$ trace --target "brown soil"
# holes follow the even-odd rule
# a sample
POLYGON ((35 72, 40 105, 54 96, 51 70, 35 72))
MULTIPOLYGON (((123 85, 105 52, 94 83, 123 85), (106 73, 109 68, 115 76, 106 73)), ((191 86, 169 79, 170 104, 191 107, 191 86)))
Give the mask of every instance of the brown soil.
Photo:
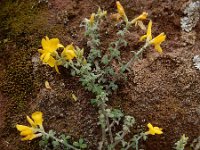
MULTIPOLYGON (((49 0, 48 4, 44 3, 37 4, 37 0, 29 2, 23 0, 19 1, 3 0, 0 3, 0 20, 2 23, 0 26, 0 77, 1 81, 0 102, 0 148, 3 150, 38 150, 38 140, 27 142, 21 142, 19 134, 15 128, 16 123, 27 124, 25 116, 30 114, 36 110, 41 110, 44 114, 44 126, 46 130, 53 129, 60 133, 66 133, 76 139, 83 137, 89 145, 88 149, 95 150, 98 142, 101 136, 100 128, 97 124, 98 120, 98 109, 90 104, 90 99, 94 96, 83 88, 76 77, 72 77, 64 68, 60 68, 61 75, 55 73, 52 68, 42 65, 38 58, 37 49, 39 48, 41 38, 46 35, 59 38, 64 45, 70 44, 72 42, 80 47, 82 47, 88 52, 87 42, 83 34, 83 29, 79 27, 82 20, 89 17, 91 13, 96 12, 99 6, 111 13, 116 12, 115 1, 95 0, 49 0), (50 82, 51 90, 45 88, 44 83, 46 80, 50 82), (72 92, 78 97, 78 101, 74 101, 71 97, 72 92)), ((153 36, 157 35, 161 32, 165 32, 167 36, 167 40, 162 45, 164 52, 163 54, 157 54, 152 48, 144 53, 144 57, 132 65, 134 72, 129 74, 127 81, 119 82, 119 88, 110 98, 109 105, 115 108, 121 108, 125 114, 134 116, 137 122, 136 127, 132 129, 132 133, 136 133, 142 130, 147 130, 146 124, 150 122, 155 125, 163 128, 164 134, 157 136, 150 136, 146 142, 141 143, 141 148, 148 150, 172 150, 175 142, 184 134, 189 137, 189 144, 200 135, 200 71, 195 69, 192 63, 192 59, 195 55, 200 54, 200 35, 198 34, 200 29, 200 24, 190 33, 185 33, 181 31, 180 24, 180 19, 183 15, 183 10, 187 3, 187 0, 167 1, 155 1, 151 0, 147 1, 140 1, 120 0, 127 13, 128 17, 132 17, 136 16, 144 11, 148 12, 150 17, 153 21, 153 36)), ((133 29, 127 36, 129 43, 128 48, 121 50, 123 60, 126 61, 130 59, 130 51, 139 49, 138 39, 143 33, 137 29, 133 29)), ((102 31, 107 31, 108 35, 102 34, 103 45, 102 50, 106 50, 105 46, 116 37, 114 23, 107 19, 106 23, 112 25, 110 28, 105 25, 102 31)))

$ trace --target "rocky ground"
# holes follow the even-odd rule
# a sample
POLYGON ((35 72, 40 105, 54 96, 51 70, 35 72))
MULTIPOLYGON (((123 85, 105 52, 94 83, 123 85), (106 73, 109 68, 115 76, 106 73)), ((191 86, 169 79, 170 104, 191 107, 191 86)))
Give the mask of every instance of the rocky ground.
MULTIPOLYGON (((30 114, 36 110, 41 110, 44 114, 44 126, 46 130, 53 129, 61 133, 66 133, 70 135, 75 139, 82 137, 87 140, 90 149, 95 150, 98 142, 101 136, 100 128, 97 124, 98 118, 98 109, 94 107, 90 104, 90 99, 94 96, 83 88, 76 77, 72 77, 67 69, 59 68, 62 74, 58 74, 51 68, 42 64, 39 59, 39 55, 37 49, 41 47, 40 43, 42 38, 47 35, 51 38, 56 37, 65 45, 72 43, 84 48, 87 54, 88 50, 86 38, 84 36, 84 30, 79 25, 84 18, 89 18, 90 14, 97 11, 98 7, 107 10, 109 14, 116 12, 115 1, 95 0, 49 0, 48 3, 42 2, 38 4, 38 0, 24 1, 26 0, 0 0, 0 81, 0 148, 3 150, 38 150, 38 140, 27 142, 21 142, 19 134, 15 127, 16 123, 22 123, 26 124, 25 116, 30 114), (45 80, 49 82, 52 89, 46 89, 44 85, 45 80), (73 93, 79 98, 76 102, 69 96, 73 93)), ((184 16, 183 11, 188 2, 187 0, 154 0, 142 1, 120 0, 127 13, 128 17, 134 17, 145 11, 149 12, 149 17, 153 22, 153 36, 157 35, 162 32, 166 33, 167 37, 166 41, 162 44, 163 54, 156 53, 153 48, 150 49, 144 53, 143 58, 133 64, 132 67, 135 71, 128 75, 128 80, 123 82, 119 82, 119 88, 110 98, 109 105, 115 108, 121 108, 125 114, 134 116, 137 122, 136 126, 132 129, 133 134, 146 129, 146 124, 149 122, 163 128, 164 135, 158 136, 150 136, 146 142, 141 143, 141 148, 148 150, 171 150, 175 142, 184 134, 189 137, 189 144, 200 135, 200 71, 193 66, 192 60, 195 55, 200 55, 200 23, 191 32, 187 33, 182 31, 180 25, 180 18, 184 16)), ((138 49, 141 45, 137 43, 140 36, 145 34, 137 29, 132 29, 130 33, 126 37, 129 42, 128 48, 121 50, 123 60, 126 61, 130 59, 130 51, 138 49)), ((102 46, 102 50, 106 50, 106 45, 117 37, 115 35, 116 26, 108 16, 102 32, 107 34, 101 34, 102 46)))

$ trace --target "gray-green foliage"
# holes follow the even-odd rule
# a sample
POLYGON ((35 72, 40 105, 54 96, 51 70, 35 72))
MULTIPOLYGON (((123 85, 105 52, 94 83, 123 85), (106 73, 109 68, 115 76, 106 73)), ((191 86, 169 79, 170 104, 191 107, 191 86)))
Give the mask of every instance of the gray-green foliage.
POLYGON ((185 147, 187 143, 188 139, 189 138, 184 135, 186 134, 183 134, 180 139, 180 140, 175 143, 175 149, 178 150, 184 150, 185 147))
MULTIPOLYGON (((89 74, 85 75, 85 77, 81 77, 81 81, 86 85, 85 83, 88 82, 86 78, 88 76, 92 82, 96 81, 95 82, 102 85, 102 87, 93 86, 95 87, 88 86, 87 89, 91 91, 90 89, 94 88, 98 90, 99 90, 103 87, 108 93, 111 93, 111 91, 116 90, 118 86, 115 83, 116 79, 119 78, 119 73, 115 70, 118 68, 115 68, 112 64, 114 60, 118 61, 122 58, 120 58, 120 53, 119 49, 123 46, 127 46, 127 42, 124 38, 124 36, 127 31, 125 27, 123 30, 118 31, 117 36, 118 34, 118 39, 115 41, 110 43, 108 48, 108 52, 104 54, 102 54, 101 48, 101 44, 99 32, 99 28, 103 18, 106 14, 106 12, 99 9, 97 13, 94 18, 94 22, 95 23, 91 24, 89 19, 85 19, 81 26, 85 27, 85 35, 88 39, 88 40, 87 44, 90 49, 87 59, 88 62, 93 69, 92 71, 93 75, 89 75, 89 74)), ((118 67, 120 68, 120 64, 118 67)))
POLYGON ((197 2, 192 2, 188 5, 184 11, 185 16, 186 15, 185 17, 181 18, 181 26, 182 30, 186 30, 184 31, 190 32, 192 29, 193 28, 196 26, 199 20, 200 16, 200 1, 195 1, 197 2))
POLYGON ((48 150, 52 148, 50 147, 53 147, 53 149, 58 150, 64 149, 65 150, 79 150, 87 148, 87 145, 81 137, 78 141, 76 141, 72 142, 71 136, 66 136, 65 134, 59 135, 61 136, 56 137, 56 132, 52 130, 51 129, 48 133, 44 132, 42 133, 43 135, 41 141, 39 143, 40 147, 44 150, 48 150))
POLYGON ((87 45, 91 48, 90 51, 90 52, 87 58, 88 62, 92 63, 95 59, 99 57, 100 58, 102 54, 101 51, 98 46, 100 45, 100 41, 99 37, 100 39, 99 30, 99 24, 101 23, 101 19, 106 15, 106 12, 101 10, 100 7, 98 11, 96 15, 95 13, 94 19, 94 23, 91 24, 89 20, 87 19, 85 19, 81 25, 81 27, 85 27, 85 36, 88 37, 89 37, 89 39, 87 43, 87 45))
POLYGON ((83 149, 87 148, 87 144, 85 144, 83 139, 81 137, 77 142, 73 142, 73 145, 78 148, 83 149))
MULTIPOLYGON (((106 14, 106 12, 99 9, 97 13, 94 16, 94 22, 91 23, 91 20, 85 19, 81 26, 85 28, 85 35, 88 39, 87 45, 90 49, 89 53, 87 57, 87 61, 79 63, 79 66, 77 63, 80 58, 77 58, 77 60, 65 67, 71 67, 71 71, 72 75, 77 75, 80 77, 80 81, 85 88, 95 94, 97 96, 90 101, 94 104, 99 108, 99 120, 98 124, 101 126, 102 132, 102 139, 99 143, 98 149, 107 149, 111 150, 115 148, 118 144, 121 144, 122 149, 127 149, 135 147, 137 150, 138 146, 138 143, 141 138, 145 139, 146 135, 142 133, 138 135, 134 135, 130 141, 127 141, 123 138, 129 133, 131 128, 135 122, 135 120, 133 117, 124 115, 124 113, 119 109, 108 108, 106 103, 109 99, 109 95, 118 88, 116 81, 121 78, 125 76, 124 72, 125 70, 121 71, 122 64, 121 59, 120 52, 120 48, 127 46, 127 42, 125 39, 125 35, 128 31, 129 26, 125 25, 122 30, 120 30, 116 33, 118 37, 116 41, 110 43, 108 47, 108 51, 102 54, 101 48, 101 44, 99 30, 101 22, 103 18, 106 14), (121 129, 118 133, 113 133, 116 125, 121 129), (115 62, 115 66, 114 67, 113 62, 115 62)), ((74 144, 78 146, 77 142, 74 144)), ((126 69, 127 65, 124 68, 126 69)))

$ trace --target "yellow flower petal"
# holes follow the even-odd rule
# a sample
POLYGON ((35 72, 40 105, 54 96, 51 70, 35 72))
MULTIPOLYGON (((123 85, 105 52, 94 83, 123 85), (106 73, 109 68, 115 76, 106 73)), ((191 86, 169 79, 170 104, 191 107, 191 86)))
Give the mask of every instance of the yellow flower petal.
POLYGON ((152 25, 152 21, 150 20, 148 24, 147 31, 146 35, 141 36, 139 41, 143 41, 145 38, 148 43, 152 38, 151 31, 152 25))
POLYGON ((166 36, 164 33, 162 33, 160 34, 154 38, 154 39, 150 41, 150 44, 154 44, 154 45, 162 43, 164 40, 165 42, 166 36))
POLYGON ((73 45, 73 43, 67 46, 66 47, 67 50, 71 50, 75 51, 75 49, 73 45))
POLYGON ((21 136, 26 136, 32 134, 33 134, 33 130, 29 129, 30 130, 25 130, 20 133, 21 136))
POLYGON ((47 40, 43 38, 41 44, 43 49, 48 49, 49 48, 48 45, 48 41, 47 40))
POLYGON ((116 3, 118 12, 122 17, 126 17, 126 15, 123 7, 118 0, 116 3))
POLYGON ((150 122, 149 124, 148 122, 147 127, 152 130, 153 128, 153 126, 150 122))
POLYGON ((43 38, 41 43, 44 50, 50 52, 51 53, 61 46, 59 42, 59 39, 58 38, 54 38, 50 39, 46 36, 47 37, 43 38))
POLYGON ((42 125, 43 119, 42 115, 43 116, 42 112, 38 111, 37 111, 32 114, 32 118, 34 121, 36 125, 42 125))
POLYGON ((148 14, 147 12, 143 12, 140 16, 137 17, 137 20, 145 20, 147 18, 148 14))
POLYGON ((162 47, 161 49, 160 45, 155 45, 155 47, 154 47, 157 52, 162 53, 162 47))
POLYGON ((59 52, 55 51, 51 53, 51 57, 52 56, 56 58, 56 56, 59 54, 57 53, 59 52))
POLYGON ((31 140, 37 137, 36 136, 35 134, 31 134, 29 135, 28 135, 20 140, 23 140, 21 141, 31 140))
POLYGON ((162 47, 161 49, 160 45, 164 40, 165 42, 166 36, 164 33, 162 33, 160 34, 149 42, 149 43, 154 45, 156 51, 160 53, 162 53, 162 47))
POLYGON ((32 127, 36 127, 36 125, 32 119, 28 116, 26 116, 27 120, 32 127))
POLYGON ((146 33, 147 37, 147 41, 150 41, 152 38, 151 27, 152 29, 152 21, 150 19, 147 30, 147 35, 146 33))
POLYGON ((147 12, 143 12, 142 14, 131 21, 131 24, 133 24, 140 20, 145 20, 147 18, 148 14, 147 12))
POLYGON ((17 124, 16 126, 17 130, 21 132, 22 131, 29 130, 30 128, 30 127, 22 125, 17 124))
POLYGON ((38 49, 38 52, 43 54, 45 51, 42 49, 38 49))
POLYGON ((64 47, 63 45, 59 43, 59 39, 58 38, 54 38, 50 39, 46 36, 47 37, 43 38, 41 44, 42 42, 42 45, 43 49, 39 49, 38 52, 42 54, 40 57, 40 58, 43 62, 48 64, 52 67, 56 66, 55 65, 55 59, 52 57, 56 57, 58 54, 56 50, 60 47, 64 47))
POLYGON ((66 52, 66 56, 64 57, 68 60, 72 60, 75 56, 76 58, 76 55, 74 51, 70 50, 69 50, 67 51, 66 52))
POLYGON ((61 44, 58 44, 58 47, 63 48, 65 47, 61 44))
POLYGON ((59 39, 57 38, 53 38, 49 40, 49 44, 51 51, 52 52, 59 48, 59 39))
POLYGON ((44 58, 46 54, 46 53, 43 53, 40 57, 40 58, 42 62, 44 58))
POLYGON ((95 16, 95 13, 92 13, 89 21, 90 21, 90 25, 93 25, 95 16))
POLYGON ((35 138, 41 137, 43 135, 40 133, 36 134, 30 135, 32 136, 28 139, 31 140, 35 138))
POLYGON ((58 67, 57 63, 56 65, 55 63, 55 69, 58 74, 60 74, 58 67))
POLYGON ((162 134, 163 132, 162 133, 162 128, 154 127, 154 130, 156 134, 162 134))
POLYGON ((44 57, 43 62, 46 62, 44 63, 48 62, 49 58, 50 60, 50 53, 43 53, 45 54, 44 57))
POLYGON ((141 36, 139 41, 142 41, 147 38, 147 35, 142 35, 144 36, 141 36))
POLYGON ((45 36, 46 41, 50 41, 49 40, 48 36, 45 36))
POLYGON ((163 132, 162 133, 162 128, 156 127, 152 127, 154 126, 150 123, 147 124, 147 125, 149 129, 146 133, 145 131, 145 134, 149 134, 153 135, 158 134, 162 134, 163 132))
POLYGON ((61 54, 61 56, 65 58, 67 60, 71 60, 75 57, 78 57, 76 55, 74 46, 71 44, 69 45, 65 48, 61 54))
POLYGON ((46 62, 49 66, 54 67, 56 63, 56 60, 52 57, 50 56, 49 60, 46 62))

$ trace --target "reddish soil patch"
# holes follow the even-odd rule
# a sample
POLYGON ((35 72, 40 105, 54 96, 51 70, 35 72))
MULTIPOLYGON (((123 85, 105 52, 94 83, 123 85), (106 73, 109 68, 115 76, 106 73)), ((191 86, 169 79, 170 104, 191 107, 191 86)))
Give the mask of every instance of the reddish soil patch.
MULTIPOLYGON (((137 1, 122 0, 121 2, 127 13, 128 17, 134 17, 146 10, 153 21, 153 35, 156 36, 161 32, 165 32, 167 36, 167 40, 162 46, 164 53, 160 55, 155 52, 152 48, 144 53, 143 58, 132 65, 134 72, 129 74, 127 81, 119 82, 119 88, 110 98, 109 105, 115 108, 121 108, 125 114, 134 116, 137 122, 136 126, 132 130, 132 134, 142 130, 147 130, 146 124, 149 122, 163 128, 164 134, 159 136, 150 136, 147 141, 141 144, 141 148, 148 150, 170 150, 183 133, 189 137, 189 144, 200 135, 200 71, 195 69, 192 64, 192 59, 195 55, 200 54, 200 35, 198 34, 200 29, 200 24, 196 27, 190 35, 182 32, 180 26, 180 19, 183 15, 182 11, 187 3, 187 0, 167 1, 137 1)), ((38 22, 48 20, 43 24, 36 25, 32 23, 35 28, 28 32, 22 32, 16 36, 10 36, 6 31, 13 28, 0 29, 3 33, 0 37, 1 42, 3 39, 10 38, 11 43, 7 44, 7 50, 1 49, 0 53, 0 57, 3 67, 3 68, 8 69, 11 62, 3 55, 13 56, 9 48, 23 50, 30 52, 30 56, 27 56, 26 61, 32 62, 33 67, 32 73, 29 74, 34 85, 32 90, 28 95, 25 100, 25 111, 12 113, 15 106, 8 109, 8 104, 16 101, 9 93, 5 93, 6 99, 0 92, 0 127, 1 131, 0 136, 0 147, 5 150, 30 149, 38 149, 37 141, 21 143, 19 134, 13 126, 17 123, 22 123, 27 124, 24 118, 26 114, 30 115, 33 111, 38 110, 44 112, 45 126, 46 130, 53 129, 61 133, 66 133, 70 135, 75 139, 83 137, 89 145, 88 149, 95 150, 101 135, 100 129, 97 124, 98 118, 98 109, 94 107, 90 104, 90 100, 94 95, 84 90, 76 77, 71 77, 65 69, 59 67, 61 75, 56 74, 49 66, 43 66, 40 62, 33 60, 33 57, 38 58, 37 51, 41 38, 47 35, 50 37, 58 37, 65 46, 72 42, 80 47, 82 47, 88 52, 87 42, 83 34, 83 29, 78 26, 84 18, 88 18, 92 12, 96 12, 99 6, 105 9, 110 13, 116 12, 115 1, 95 0, 49 0, 48 4, 42 3, 37 5, 37 1, 35 1, 36 5, 31 9, 37 9, 42 12, 36 19, 38 22), (48 90, 44 88, 44 82, 48 80, 53 90, 48 90), (70 95, 73 93, 78 96, 78 101, 74 102, 70 95), (12 118, 12 123, 8 126, 12 118)), ((127 36, 129 43, 128 48, 120 50, 124 61, 130 60, 130 51, 137 50, 140 46, 137 42, 139 37, 145 33, 132 28, 131 31, 127 36)), ((115 33, 116 29, 109 17, 101 30, 102 50, 106 52, 106 46, 116 38, 115 33)), ((1 74, 0 79, 5 80, 6 76, 1 74)), ((0 3, 4 4, 5 0, 0 3)), ((11 82, 18 82, 16 80, 11 82)))

